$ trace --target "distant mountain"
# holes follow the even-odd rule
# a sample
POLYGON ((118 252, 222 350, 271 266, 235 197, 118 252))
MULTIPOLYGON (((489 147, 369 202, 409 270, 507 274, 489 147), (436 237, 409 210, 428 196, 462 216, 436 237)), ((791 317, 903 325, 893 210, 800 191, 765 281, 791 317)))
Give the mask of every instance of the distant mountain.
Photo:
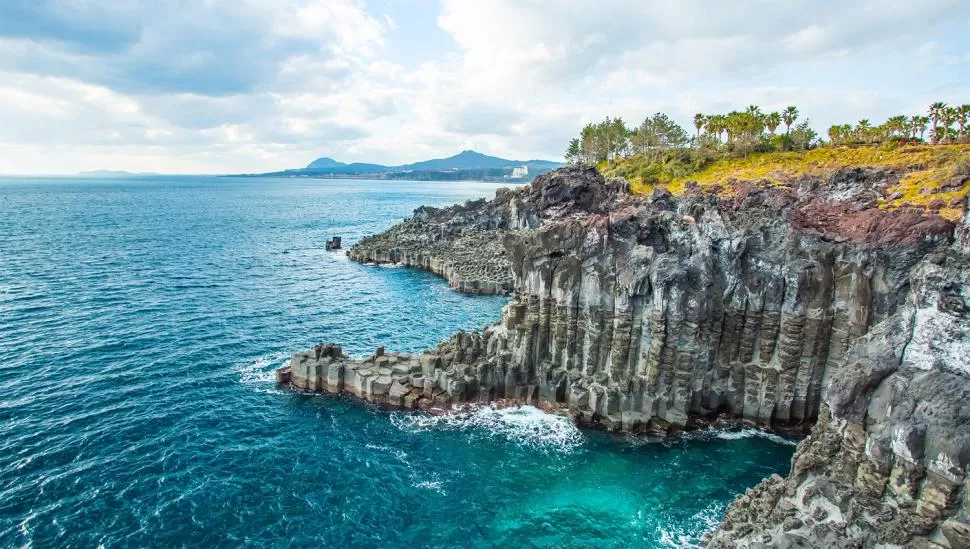
POLYGON ((346 164, 341 162, 335 161, 334 159, 327 157, 322 157, 315 160, 308 165, 306 169, 316 169, 333 168, 346 166, 346 164))
POLYGON ((458 169, 474 169, 516 167, 524 164, 519 161, 509 160, 487 155, 471 150, 465 150, 451 157, 440 159, 434 159, 401 166, 397 169, 414 171, 425 170, 458 169))
POLYGON ((466 150, 450 157, 430 160, 395 166, 366 163, 343 163, 328 157, 320 157, 303 168, 293 169, 262 174, 249 174, 253 176, 326 177, 349 176, 400 179, 436 180, 441 179, 452 180, 457 178, 486 179, 510 178, 513 174, 513 168, 527 167, 527 176, 521 177, 517 175, 515 179, 530 179, 538 175, 563 166, 562 163, 543 160, 510 160, 487 155, 471 150, 466 150))
POLYGON ((101 170, 83 171, 78 173, 79 176, 86 177, 114 177, 135 176, 158 175, 158 173, 152 172, 140 172, 136 173, 120 170, 105 170, 101 170))

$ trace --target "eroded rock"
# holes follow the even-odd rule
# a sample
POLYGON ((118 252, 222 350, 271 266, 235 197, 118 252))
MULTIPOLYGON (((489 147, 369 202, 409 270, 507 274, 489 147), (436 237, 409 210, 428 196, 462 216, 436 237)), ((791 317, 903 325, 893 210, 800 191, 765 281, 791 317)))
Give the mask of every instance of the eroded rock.
POLYGON ((937 217, 878 208, 889 175, 874 170, 846 170, 827 178, 804 178, 782 187, 761 183, 735 184, 736 194, 724 198, 704 193, 695 184, 683 198, 659 191, 648 197, 630 196, 624 181, 604 181, 594 170, 571 168, 545 174, 528 187, 500 191, 495 198, 443 209, 419 208, 411 219, 357 245, 349 254, 360 261, 393 261, 437 271, 461 291, 513 291, 500 321, 479 333, 460 333, 417 357, 380 352, 365 360, 348 360, 332 344, 296 354, 277 379, 305 390, 347 392, 369 401, 414 409, 438 409, 469 402, 531 403, 573 417, 577 422, 635 433, 674 434, 715 417, 735 418, 768 427, 814 428, 798 447, 789 478, 771 477, 738 499, 708 541, 712 547, 788 547, 965 546, 970 515, 966 487, 970 448, 969 344, 970 234, 965 218, 958 226, 937 217))

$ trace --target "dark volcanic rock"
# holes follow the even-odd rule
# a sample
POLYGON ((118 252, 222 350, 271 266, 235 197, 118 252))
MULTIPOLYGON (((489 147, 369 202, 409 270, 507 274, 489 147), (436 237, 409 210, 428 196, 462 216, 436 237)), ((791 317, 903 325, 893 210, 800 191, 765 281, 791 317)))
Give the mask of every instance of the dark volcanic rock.
POLYGON ((891 174, 870 170, 845 170, 829 178, 805 178, 782 187, 761 183, 737 185, 734 196, 721 197, 694 190, 680 199, 660 190, 648 198, 630 196, 624 181, 604 181, 593 169, 571 168, 540 176, 531 186, 498 192, 495 199, 441 209, 419 208, 413 218, 355 246, 350 256, 362 261, 396 261, 437 271, 463 291, 515 291, 499 322, 480 333, 459 333, 421 356, 378 354, 364 361, 349 360, 331 345, 295 355, 290 367, 280 370, 280 380, 308 390, 348 391, 364 399, 407 408, 443 408, 470 402, 532 403, 608 429, 659 434, 676 433, 712 416, 725 415, 768 427, 815 427, 795 454, 791 476, 769 478, 737 500, 708 542, 715 547, 893 546, 966 547, 970 524, 965 475, 970 458, 970 300, 970 230, 935 217, 881 209, 878 204, 891 174))
POLYGON ((970 354, 970 320, 965 313, 965 299, 970 297, 970 261, 959 245, 944 254, 927 258, 912 271, 910 300, 854 343, 830 382, 818 421, 809 437, 797 448, 790 477, 761 484, 731 504, 721 525, 710 537, 710 547, 779 547, 799 541, 810 547, 970 547, 970 501, 967 497, 967 468, 970 463, 970 354), (817 517, 811 523, 805 517, 817 517))
POLYGON ((537 178, 532 184, 515 190, 500 189, 492 201, 478 200, 442 209, 426 207, 416 209, 412 218, 393 227, 385 233, 365 238, 347 253, 351 258, 361 262, 396 263, 428 270, 446 278, 454 289, 471 293, 511 293, 513 285, 508 262, 501 244, 503 235, 511 230, 536 229, 541 219, 554 218, 593 211, 607 211, 621 196, 628 197, 628 186, 625 181, 617 180, 605 183, 596 171, 590 168, 566 168, 537 178))

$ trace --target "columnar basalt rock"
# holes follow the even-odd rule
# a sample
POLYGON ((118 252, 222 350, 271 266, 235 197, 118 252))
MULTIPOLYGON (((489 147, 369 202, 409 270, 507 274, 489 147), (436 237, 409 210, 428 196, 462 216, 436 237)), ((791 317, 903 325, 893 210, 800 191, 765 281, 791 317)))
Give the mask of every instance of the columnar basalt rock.
POLYGON ((412 409, 446 408, 458 403, 529 403, 572 416, 577 422, 633 433, 672 434, 721 415, 772 428, 815 428, 800 446, 789 479, 770 478, 732 506, 722 527, 710 539, 712 546, 846 543, 851 546, 924 541, 961 548, 968 530, 964 473, 970 454, 966 413, 944 410, 965 401, 969 360, 965 321, 967 227, 955 225, 937 217, 880 209, 877 200, 886 187, 887 173, 849 169, 824 178, 802 178, 785 186, 750 184, 730 199, 695 190, 680 198, 659 190, 649 197, 630 196, 621 180, 605 181, 590 169, 569 168, 539 177, 529 187, 500 191, 495 198, 445 209, 419 209, 413 218, 359 244, 350 252, 357 260, 402 262, 435 270, 454 280, 475 280, 474 288, 514 288, 500 321, 479 333, 461 333, 418 356, 390 354, 349 361, 332 345, 296 355, 278 379, 307 390, 346 391, 366 400, 412 409), (870 519, 886 525, 885 535, 862 532, 870 519), (494 273, 481 266, 494 260, 494 273), (471 253, 476 245, 489 253, 471 253))
POLYGON ((462 292, 482 294, 507 294, 513 292, 513 282, 505 250, 502 246, 502 236, 509 231, 535 229, 540 225, 540 216, 566 215, 605 207, 617 200, 626 184, 621 182, 605 184, 594 170, 584 169, 546 175, 540 182, 513 190, 501 188, 491 202, 482 199, 447 208, 419 207, 411 218, 378 235, 365 238, 348 251, 348 256, 356 261, 382 264, 391 263, 428 270, 446 279, 452 288, 462 292))
POLYGON ((798 446, 788 479, 773 475, 731 504, 720 527, 710 534, 709 547, 883 547, 970 548, 970 502, 967 471, 970 460, 970 340, 970 256, 958 246, 943 253, 931 254, 912 272, 908 302, 853 343, 830 382, 818 421, 809 437, 798 446))
POLYGON ((463 290, 482 291, 516 290, 500 322, 478 334, 460 334, 427 354, 440 365, 422 372, 422 395, 444 390, 452 402, 510 400, 566 410, 578 420, 618 430, 663 433, 691 426, 692 420, 722 413, 765 426, 809 426, 818 414, 829 380, 837 374, 851 343, 894 312, 907 297, 910 271, 925 253, 948 243, 953 227, 943 220, 877 209, 874 197, 884 174, 861 171, 841 172, 823 183, 808 178, 785 188, 755 186, 731 201, 700 193, 678 199, 659 191, 647 199, 629 196, 622 181, 605 182, 592 170, 566 169, 538 178, 530 187, 499 191, 493 201, 480 200, 445 209, 419 208, 413 218, 355 246, 350 255, 358 259, 402 262, 445 273, 463 290), (846 216, 861 224, 888 229, 873 233, 845 223, 846 216))

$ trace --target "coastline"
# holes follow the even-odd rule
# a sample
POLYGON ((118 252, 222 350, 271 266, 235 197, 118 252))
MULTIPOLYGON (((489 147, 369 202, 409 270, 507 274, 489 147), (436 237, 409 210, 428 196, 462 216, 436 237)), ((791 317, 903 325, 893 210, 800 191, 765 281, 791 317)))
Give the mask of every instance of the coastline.
POLYGON ((736 500, 706 541, 710 547, 753 547, 767 539, 776 544, 919 543, 933 539, 970 540, 970 522, 964 530, 958 496, 970 445, 962 415, 948 417, 941 410, 967 398, 961 334, 966 328, 964 295, 970 296, 966 227, 920 211, 880 209, 874 199, 905 173, 847 169, 778 185, 746 184, 734 197, 714 196, 696 188, 679 198, 657 189, 648 197, 631 195, 625 180, 605 180, 593 169, 567 168, 540 177, 524 188, 497 191, 496 197, 443 209, 419 208, 412 218, 359 243, 348 256, 428 268, 464 291, 507 287, 494 276, 507 266, 514 290, 500 321, 479 333, 460 333, 419 356, 377 352, 362 360, 349 360, 332 343, 298 354, 277 373, 278 381, 307 391, 348 393, 361 400, 407 409, 445 411, 468 404, 486 405, 495 402, 537 406, 571 418, 578 425, 664 437, 708 425, 699 418, 725 418, 768 429, 811 428, 811 435, 798 445, 790 477, 772 476, 736 500), (860 527, 866 508, 908 509, 884 515, 880 528, 860 527), (916 397, 926 413, 900 415, 916 397), (901 432, 910 433, 903 443, 889 442, 901 432), (910 385, 915 392, 892 390, 901 383, 910 385), (814 490, 807 500, 795 496, 805 489, 814 490))

